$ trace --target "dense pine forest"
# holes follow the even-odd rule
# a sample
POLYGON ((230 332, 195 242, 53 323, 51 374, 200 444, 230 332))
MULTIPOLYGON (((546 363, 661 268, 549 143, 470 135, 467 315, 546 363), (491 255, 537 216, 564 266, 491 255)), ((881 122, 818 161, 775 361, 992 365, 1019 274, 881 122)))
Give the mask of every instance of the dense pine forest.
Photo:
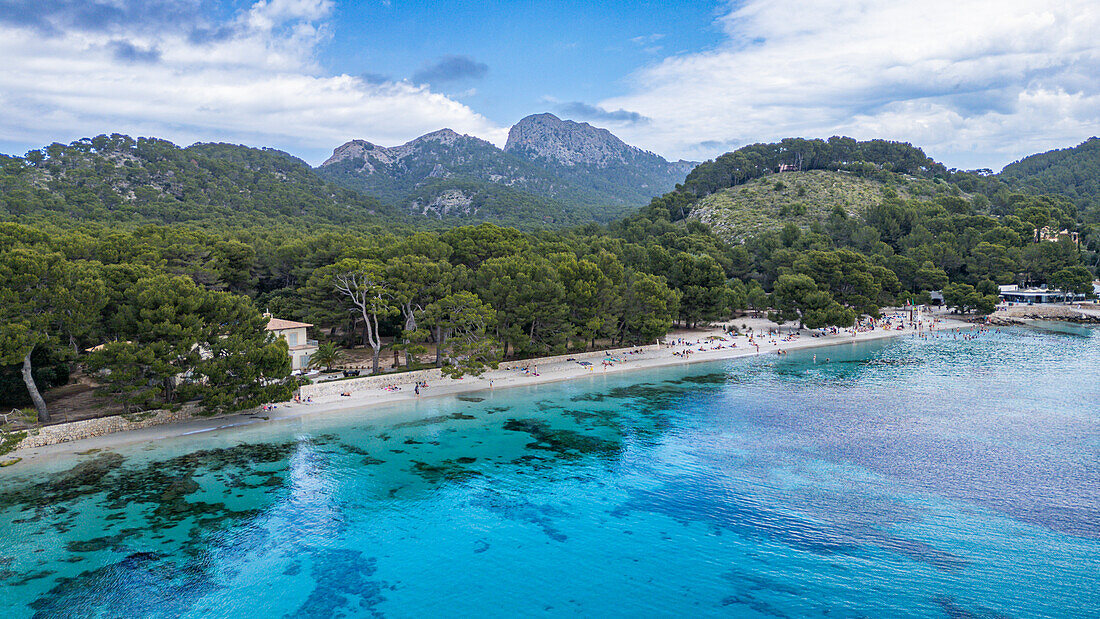
MULTIPOLYGON (((50 415, 38 392, 66 383, 76 370, 97 375, 102 393, 136 411, 194 402, 211 412, 235 410, 287 398, 295 385, 283 341, 268 342, 263 312, 314 323, 313 337, 342 347, 366 347, 378 372, 384 355, 399 355, 407 368, 434 347, 434 362, 454 374, 476 373, 499 360, 654 341, 676 325, 695 326, 753 310, 807 327, 846 326, 896 303, 928 301, 930 291, 942 291, 949 305, 963 312, 990 312, 1000 283, 1040 283, 1090 293, 1100 240, 1096 210, 1063 194, 1042 194, 1020 179, 947 169, 908 144, 838 138, 749 146, 698 166, 679 187, 632 215, 609 224, 522 230, 489 223, 452 227, 323 181, 307 164, 281 152, 207 143, 182 149, 167 142, 114 135, 58 145, 0 161, 0 385, 3 406, 35 405, 43 422, 50 415), (691 215, 693 205, 705 196, 764 176, 792 184, 807 170, 835 170, 884 183, 881 201, 853 213, 838 203, 821 217, 728 243, 691 215), (1037 243, 1036 229, 1080 232, 1080 245, 1069 236, 1037 243), (927 191, 900 193, 892 189, 906 178, 921 179, 927 191)), ((531 224, 518 213, 504 224, 531 224)))

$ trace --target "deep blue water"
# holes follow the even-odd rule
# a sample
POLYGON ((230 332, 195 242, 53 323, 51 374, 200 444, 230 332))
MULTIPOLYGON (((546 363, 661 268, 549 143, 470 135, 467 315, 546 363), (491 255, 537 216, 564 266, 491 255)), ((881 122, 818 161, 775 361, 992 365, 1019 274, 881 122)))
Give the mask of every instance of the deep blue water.
POLYGON ((418 402, 412 405, 262 424, 50 462, 29 462, 0 471, 0 611, 4 617, 614 616, 881 617, 1097 617, 1100 611, 1100 334, 1085 328, 1050 325, 1049 329, 1012 329, 970 341, 905 339, 816 350, 787 356, 684 366, 418 402))

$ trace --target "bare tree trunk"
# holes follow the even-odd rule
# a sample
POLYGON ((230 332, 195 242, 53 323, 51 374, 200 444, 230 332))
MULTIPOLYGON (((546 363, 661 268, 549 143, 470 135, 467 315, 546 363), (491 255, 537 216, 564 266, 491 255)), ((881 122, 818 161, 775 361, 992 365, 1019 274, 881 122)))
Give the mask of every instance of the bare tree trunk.
POLYGON ((50 416, 46 404, 35 383, 32 375, 31 354, 33 351, 33 346, 27 353, 23 360, 22 369, 22 376, 38 414, 38 421, 42 423, 46 423, 50 421, 50 416))
POLYGON ((377 374, 380 372, 379 363, 381 344, 379 337, 377 314, 372 314, 373 322, 372 327, 370 330, 370 344, 373 349, 373 373, 377 374))
MULTIPOLYGON (((410 303, 403 307, 406 319, 405 324, 405 330, 408 334, 417 329, 416 320, 413 305, 410 303)), ((405 351, 406 367, 411 367, 412 361, 412 355, 408 347, 405 351)), ((406 345, 410 344, 407 340, 408 336, 406 334, 406 345)))

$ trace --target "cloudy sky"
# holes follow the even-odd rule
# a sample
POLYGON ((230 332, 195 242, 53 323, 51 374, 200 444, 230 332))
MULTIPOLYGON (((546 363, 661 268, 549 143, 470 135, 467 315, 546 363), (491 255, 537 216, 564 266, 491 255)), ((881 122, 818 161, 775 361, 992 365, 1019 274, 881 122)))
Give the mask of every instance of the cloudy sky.
POLYGON ((503 144, 509 126, 523 116, 545 111, 609 128, 626 141, 671 158, 706 159, 745 144, 791 136, 885 138, 912 142, 951 167, 996 169, 1029 153, 1074 145, 1100 132, 1100 3, 1094 0, 802 1, 771 0, 655 2, 625 0, 532 2, 275 0, 0 0, 0 152, 20 154, 48 143, 113 132, 162 137, 181 143, 223 141, 281 148, 317 164, 336 146, 355 137, 390 146, 444 126, 503 144))

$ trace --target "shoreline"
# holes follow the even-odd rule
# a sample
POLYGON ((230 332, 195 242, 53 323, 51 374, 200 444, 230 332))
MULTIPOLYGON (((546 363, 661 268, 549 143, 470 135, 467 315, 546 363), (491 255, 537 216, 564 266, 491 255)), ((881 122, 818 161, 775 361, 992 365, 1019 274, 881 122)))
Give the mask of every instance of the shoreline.
MULTIPOLYGON (((197 417, 183 421, 112 433, 49 445, 16 449, 3 457, 5 461, 16 459, 27 462, 62 458, 90 450, 107 450, 111 448, 238 428, 260 423, 286 421, 314 415, 337 414, 350 410, 363 412, 371 408, 476 392, 552 383, 594 376, 681 365, 775 355, 780 351, 787 352, 916 335, 920 330, 907 327, 903 330, 881 328, 853 334, 847 331, 819 337, 810 336, 804 330, 795 340, 761 338, 759 351, 749 345, 747 336, 741 335, 731 338, 738 346, 729 346, 729 339, 721 349, 698 343, 713 335, 723 335, 721 329, 671 333, 667 338, 671 340, 681 337, 697 342, 689 345, 663 345, 658 349, 652 344, 634 348, 643 352, 623 357, 624 361, 609 367, 593 365, 585 367, 574 361, 556 361, 544 364, 539 358, 523 361, 533 368, 543 367, 537 375, 523 374, 519 369, 489 370, 480 377, 436 380, 418 396, 414 394, 411 383, 402 383, 400 374, 394 376, 393 384, 403 386, 400 391, 378 390, 354 393, 350 398, 339 396, 320 398, 311 403, 280 403, 276 409, 268 411, 249 411, 208 418, 197 417), (688 349, 695 351, 686 357, 672 354, 688 349)), ((939 322, 933 333, 973 328, 977 325, 938 316, 939 322)), ((753 323, 754 329, 767 325, 775 329, 774 324, 762 319, 742 319, 734 322, 740 324, 753 323)), ((18 466, 6 467, 18 471, 18 466)), ((780 326, 781 333, 789 330, 780 326)))

